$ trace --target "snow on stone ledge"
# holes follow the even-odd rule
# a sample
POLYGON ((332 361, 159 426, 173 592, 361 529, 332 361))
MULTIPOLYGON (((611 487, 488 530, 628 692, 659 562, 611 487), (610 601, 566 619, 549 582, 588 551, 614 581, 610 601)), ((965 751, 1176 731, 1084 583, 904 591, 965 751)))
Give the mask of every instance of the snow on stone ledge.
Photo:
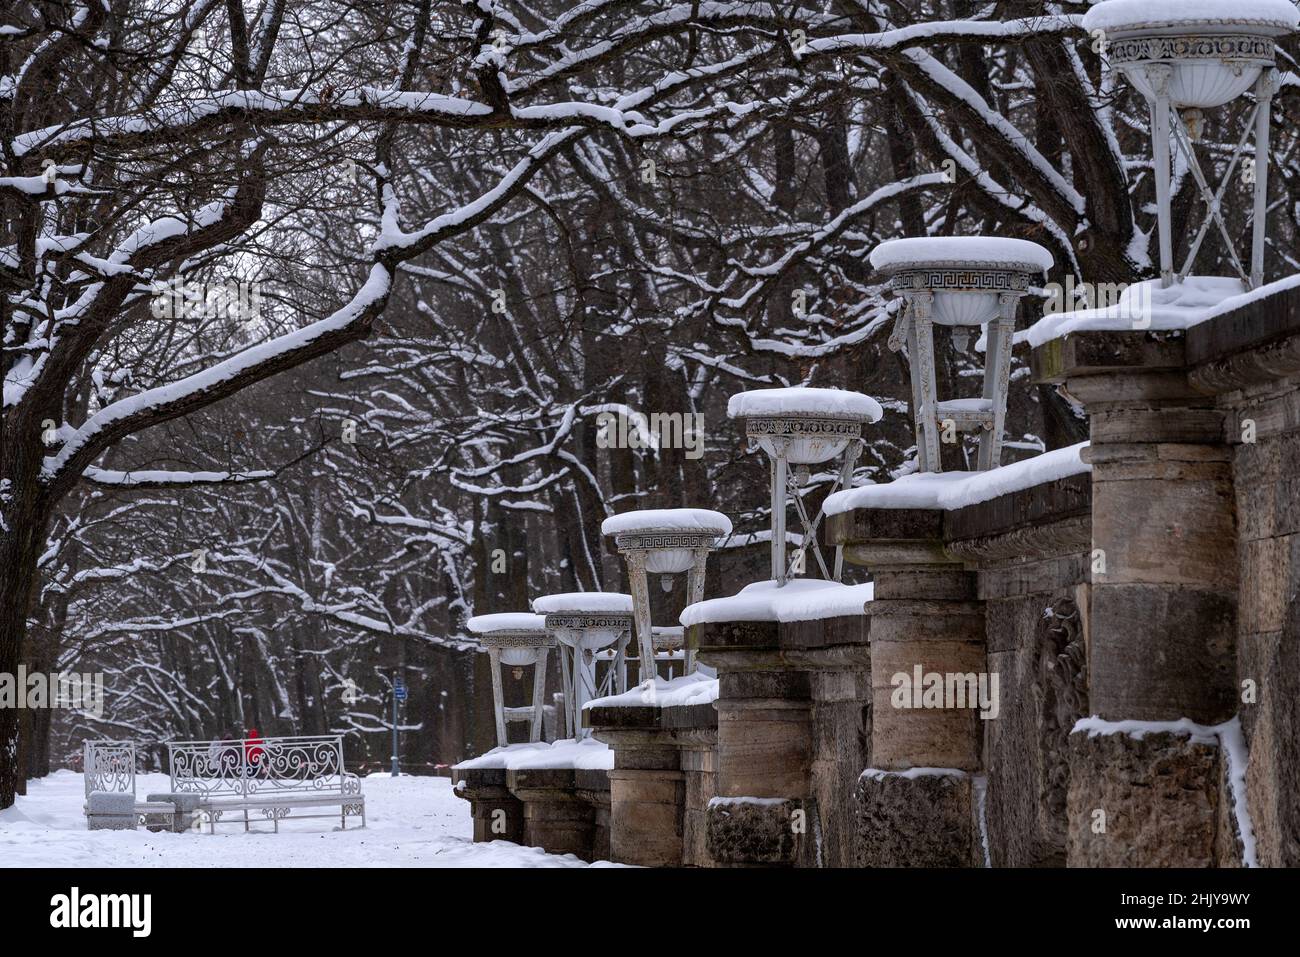
POLYGON ((618 707, 671 708, 713 703, 719 696, 719 680, 699 672, 668 680, 655 677, 653 685, 648 681, 625 693, 592 700, 584 704, 584 709, 618 707))
POLYGON ((770 415, 807 414, 856 417, 869 422, 876 422, 883 416, 883 409, 875 399, 859 393, 839 389, 792 387, 754 390, 732 395, 728 404, 728 417, 733 418, 770 415))
POLYGON ((1003 495, 1090 471, 1092 467, 1081 460, 1080 453, 1089 443, 1083 442, 1066 448, 1050 451, 1025 460, 987 471, 920 472, 907 475, 888 483, 860 486, 832 494, 825 501, 824 510, 827 515, 839 514, 861 508, 896 509, 932 509, 953 510, 981 503, 1003 495))
POLYGON ((530 613, 497 613, 470 617, 465 625, 469 631, 476 634, 486 634, 511 631, 545 631, 545 615, 530 613))
POLYGON ((602 534, 608 536, 630 531, 659 530, 711 531, 723 536, 731 534, 732 525, 729 519, 721 513, 712 510, 693 508, 677 508, 673 509, 647 509, 631 511, 612 516, 604 520, 601 527, 602 534))
POLYGON ((455 764, 455 770, 491 769, 519 770, 524 769, 538 770, 543 769, 612 770, 614 765, 614 754, 607 744, 589 738, 584 740, 562 739, 554 742, 520 743, 495 748, 478 757, 455 764))
POLYGON ((533 610, 540 614, 595 613, 631 613, 633 609, 633 601, 630 595, 618 593, 594 592, 578 592, 576 593, 564 593, 538 597, 532 601, 533 610))
POLYGON ((1141 25, 1171 23, 1243 23, 1272 25, 1282 28, 1295 29, 1300 22, 1300 14, 1292 0, 1104 0, 1088 10, 1081 23, 1086 31, 1133 28, 1141 25))
POLYGON ((889 240, 876 246, 868 257, 872 267, 878 270, 891 270, 912 265, 924 265, 955 262, 994 265, 1028 265, 1046 271, 1052 267, 1053 259, 1049 251, 1036 243, 1024 240, 996 237, 965 236, 961 237, 918 237, 889 240))
POLYGON ((1300 276, 1291 276, 1246 292, 1240 280, 1226 277, 1192 277, 1162 290, 1158 280, 1150 280, 1128 286, 1113 304, 1103 308, 1085 309, 1047 315, 1016 336, 1016 342, 1027 341, 1032 348, 1076 332, 1107 331, 1157 331, 1184 330, 1284 290, 1300 286, 1300 276))
POLYGON ((687 606, 679 617, 683 626, 732 621, 766 621, 789 622, 819 620, 836 617, 863 615, 866 602, 872 601, 873 587, 871 583, 850 586, 835 582, 813 579, 789 579, 784 587, 778 587, 775 581, 758 582, 746 586, 735 596, 707 600, 687 606))
POLYGON ((914 767, 903 770, 889 770, 874 768, 865 768, 860 775, 860 779, 865 778, 876 781, 880 781, 889 778, 898 778, 911 780, 923 777, 947 777, 963 779, 969 776, 968 772, 960 769, 937 767, 914 767))

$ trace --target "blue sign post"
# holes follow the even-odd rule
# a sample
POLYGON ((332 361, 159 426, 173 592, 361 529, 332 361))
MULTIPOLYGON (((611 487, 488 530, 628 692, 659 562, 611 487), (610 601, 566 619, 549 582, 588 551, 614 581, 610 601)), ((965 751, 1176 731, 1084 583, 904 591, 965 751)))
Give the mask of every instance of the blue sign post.
POLYGON ((398 736, 398 702, 407 700, 407 689, 401 677, 394 674, 392 695, 393 703, 392 723, 393 729, 393 745, 391 759, 391 773, 393 777, 400 776, 398 736))

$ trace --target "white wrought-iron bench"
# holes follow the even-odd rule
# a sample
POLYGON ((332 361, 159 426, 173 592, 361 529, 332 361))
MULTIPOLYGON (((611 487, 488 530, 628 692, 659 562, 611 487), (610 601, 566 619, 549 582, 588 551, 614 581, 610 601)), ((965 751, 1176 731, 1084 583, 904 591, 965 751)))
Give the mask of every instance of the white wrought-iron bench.
POLYGON ((135 776, 137 760, 135 744, 129 741, 88 741, 83 743, 83 773, 86 802, 84 808, 89 829, 134 829, 142 823, 154 829, 183 829, 189 825, 184 810, 175 802, 152 794, 147 801, 137 801, 135 776))
POLYGON ((214 834, 217 823, 229 815, 240 815, 247 832, 251 813, 258 813, 278 830, 279 821, 294 811, 295 818, 338 817, 344 830, 348 815, 357 815, 365 827, 365 802, 358 776, 344 770, 342 735, 176 742, 168 744, 172 793, 197 796, 196 813, 214 834), (338 808, 328 814, 296 813, 325 808, 338 808))

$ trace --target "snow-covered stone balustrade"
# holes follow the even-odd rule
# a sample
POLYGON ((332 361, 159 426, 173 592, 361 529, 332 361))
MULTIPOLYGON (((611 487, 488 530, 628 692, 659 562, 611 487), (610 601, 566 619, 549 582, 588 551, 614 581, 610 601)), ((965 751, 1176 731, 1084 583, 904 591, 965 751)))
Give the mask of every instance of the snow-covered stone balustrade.
POLYGON ((1071 752, 1070 859, 1071 864, 1231 864, 1256 859, 1264 866, 1300 865, 1300 803, 1294 800, 1294 782, 1300 774, 1300 737, 1294 731, 1294 702, 1300 699, 1300 623, 1294 598, 1300 588, 1300 297, 1300 276, 1244 293, 1210 295, 1213 282, 1195 278, 1163 292, 1141 325, 1125 321, 1123 306, 1048 318, 1029 330, 1035 379, 1060 385, 1085 406, 1091 421, 1092 551, 1088 628, 1090 712, 1109 724, 1075 734, 1071 752), (1106 811, 1107 834, 1090 828, 1098 809, 1106 811))
POLYGON ((610 806, 609 773, 613 766, 613 753, 605 743, 589 739, 507 745, 456 765, 452 770, 455 794, 471 803, 475 842, 506 840, 560 854, 572 854, 586 861, 610 859, 610 806))
POLYGON ((707 866, 710 862, 706 845, 705 814, 713 795, 716 775, 717 713, 713 705, 718 693, 718 679, 698 672, 668 681, 657 678, 623 694, 594 700, 585 705, 584 720, 596 739, 608 743, 614 754, 614 768, 609 772, 611 792, 611 859, 615 862, 648 866, 707 866))
POLYGON ((885 484, 855 488, 828 499, 828 537, 844 546, 847 561, 870 568, 875 594, 866 611, 870 619, 872 703, 869 752, 855 789, 857 863, 867 866, 983 866, 987 855, 995 867, 1064 863, 1067 738, 1074 721, 1088 713, 1079 688, 1089 537, 1087 468, 1077 445, 986 472, 915 473, 885 484))
POLYGON ((716 794, 707 807, 706 834, 708 855, 714 865, 843 866, 853 865, 852 788, 867 759, 862 745, 869 730, 868 618, 862 612, 871 599, 872 586, 793 578, 782 587, 771 581, 748 585, 735 596, 710 600, 688 607, 681 616, 701 662, 718 670, 716 794))

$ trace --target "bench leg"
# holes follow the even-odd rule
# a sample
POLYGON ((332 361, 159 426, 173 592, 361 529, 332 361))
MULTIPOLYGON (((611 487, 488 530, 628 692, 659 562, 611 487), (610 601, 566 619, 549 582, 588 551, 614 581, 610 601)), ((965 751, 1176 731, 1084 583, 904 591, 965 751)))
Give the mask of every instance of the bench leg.
POLYGON ((247 808, 243 810, 243 816, 245 832, 249 832, 249 821, 247 808))

